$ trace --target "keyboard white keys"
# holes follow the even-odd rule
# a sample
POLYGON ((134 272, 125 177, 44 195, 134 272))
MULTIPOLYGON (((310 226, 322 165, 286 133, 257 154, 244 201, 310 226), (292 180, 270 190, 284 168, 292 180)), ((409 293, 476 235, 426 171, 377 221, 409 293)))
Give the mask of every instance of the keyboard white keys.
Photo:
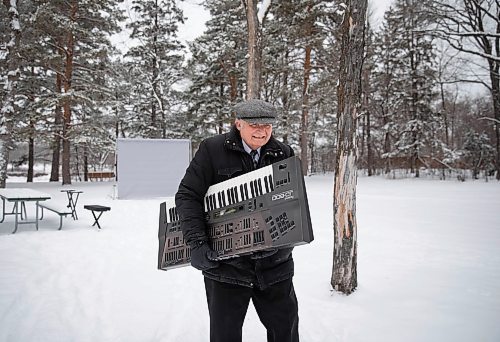
POLYGON ((176 208, 175 203, 175 198, 171 197, 173 198, 167 198, 165 202, 166 204, 166 219, 167 223, 171 223, 177 221, 179 221, 179 219, 176 208))
POLYGON ((235 204, 248 199, 263 195, 274 190, 273 179, 273 167, 270 165, 245 174, 211 186, 207 191, 205 198, 205 212, 235 204))

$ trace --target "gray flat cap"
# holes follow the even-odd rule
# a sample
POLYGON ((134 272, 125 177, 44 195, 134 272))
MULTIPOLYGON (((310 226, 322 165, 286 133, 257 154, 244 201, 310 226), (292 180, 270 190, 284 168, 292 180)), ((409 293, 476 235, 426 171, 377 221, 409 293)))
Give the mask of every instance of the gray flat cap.
POLYGON ((276 108, 271 104, 265 101, 256 99, 252 99, 247 101, 241 102, 234 106, 234 110, 237 118, 242 119, 250 123, 261 124, 271 124, 275 122, 277 114, 276 108))

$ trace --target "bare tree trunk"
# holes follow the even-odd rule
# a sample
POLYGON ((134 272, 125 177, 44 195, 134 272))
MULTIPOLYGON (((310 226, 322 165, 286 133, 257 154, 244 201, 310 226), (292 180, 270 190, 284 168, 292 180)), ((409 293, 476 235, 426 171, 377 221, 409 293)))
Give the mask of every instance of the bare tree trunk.
MULTIPOLYGON (((63 81, 63 87, 65 95, 63 106, 63 134, 62 141, 63 139, 62 158, 62 185, 71 184, 71 178, 70 159, 71 155, 70 146, 71 122, 71 99, 67 96, 72 89, 73 64, 74 54, 74 36, 72 31, 68 32, 65 65, 65 73, 63 81)), ((78 4, 76 0, 73 0, 71 7, 71 19, 76 21, 76 14, 78 10, 78 4)))
POLYGON ((88 166, 89 168, 88 158, 89 150, 88 143, 85 143, 83 149, 84 149, 83 154, 83 163, 84 181, 86 182, 89 180, 88 175, 88 166))
MULTIPOLYGON (((52 153, 51 172, 50 181, 55 182, 59 181, 60 154, 61 146, 61 135, 62 111, 59 102, 57 102, 54 113, 55 115, 54 128, 54 136, 52 144, 52 153)), ((62 84, 61 75, 57 74, 56 77, 56 93, 60 95, 62 84)))
MULTIPOLYGON (((283 78, 281 94, 283 109, 283 120, 284 126, 282 139, 284 143, 288 144, 288 139, 290 132, 290 125, 288 125, 289 111, 290 105, 288 87, 289 89, 289 82, 288 80, 289 76, 289 72, 287 68, 283 72, 283 78)), ((285 63, 282 65, 288 65, 289 55, 289 51, 287 50, 284 57, 285 63)))
POLYGON ((494 115, 495 119, 494 126, 494 130, 496 141, 495 147, 496 151, 495 165, 496 171, 496 179, 500 181, 500 124, 499 126, 500 118, 500 87, 499 64, 497 61, 496 63, 490 62, 490 67, 491 91, 493 102, 494 115))
POLYGON ((300 139, 301 155, 302 171, 304 175, 308 174, 308 148, 309 105, 309 82, 311 70, 311 60, 312 46, 308 44, 305 49, 304 70, 303 82, 302 101, 302 109, 300 131, 300 139))
POLYGON ((367 6, 367 0, 348 0, 341 29, 342 35, 342 44, 340 60, 340 71, 338 91, 338 109, 339 115, 338 130, 338 149, 335 168, 334 205, 334 251, 331 284, 335 290, 348 294, 352 293, 357 287, 357 233, 356 212, 357 154, 357 127, 358 113, 361 103, 361 73, 363 61, 365 38, 365 26, 367 6))
MULTIPOLYGON (((407 38, 409 42, 410 62, 411 93, 410 106, 410 116, 412 120, 417 121, 422 117, 417 106, 418 99, 417 72, 417 57, 415 51, 417 47, 415 34, 412 29, 408 33, 410 37, 407 38)), ((415 172, 415 177, 419 179, 419 171, 418 162, 420 155, 419 149, 420 131, 421 127, 417 129, 413 128, 412 133, 412 146, 410 158, 411 172, 415 172)), ((416 27, 414 18, 413 3, 410 3, 408 7, 410 14, 409 12, 410 27, 412 28, 416 27)))
MULTIPOLYGON (((33 182, 34 174, 34 140, 33 135, 30 135, 28 142, 28 167, 27 178, 27 182, 33 182)), ((31 121, 30 125, 31 130, 34 131, 34 125, 31 121)))
POLYGON ((13 122, 15 115, 15 97, 17 90, 17 84, 19 77, 18 59, 16 51, 20 44, 21 30, 19 20, 19 14, 17 10, 17 0, 3 0, 3 4, 7 7, 7 12, 9 13, 10 27, 10 40, 7 44, 8 53, 5 59, 7 67, 7 79, 4 88, 5 94, 2 100, 1 106, 0 127, 0 188, 5 188, 6 184, 8 162, 9 160, 9 151, 12 145, 13 122))
POLYGON ((313 22, 310 14, 312 10, 313 4, 309 0, 307 8, 307 15, 308 17, 305 23, 304 34, 306 45, 304 49, 303 79, 302 100, 302 108, 300 130, 299 143, 301 151, 300 153, 301 157, 302 169, 304 175, 308 174, 309 159, 308 156, 308 144, 309 122, 309 83, 312 67, 311 60, 312 48, 311 37, 313 33, 313 22))
MULTIPOLYGON (((35 121, 30 115, 29 122, 29 127, 28 150, 28 165, 27 178, 27 182, 33 182, 34 174, 34 141, 36 133, 35 121)), ((35 102, 35 96, 33 92, 27 95, 30 102, 33 103, 35 102)), ((32 65, 31 70, 31 77, 35 77, 34 67, 32 65)))
MULTIPOLYGON (((387 130, 384 134, 383 152, 386 156, 391 150, 391 141, 390 136, 391 138, 389 131, 387 130)), ((385 158, 384 167, 384 173, 388 174, 391 170, 391 165, 389 156, 385 158)), ((383 127, 386 127, 389 122, 388 117, 385 112, 384 114, 383 112, 383 127)))
POLYGON ((246 10, 247 25, 248 31, 248 48, 247 71, 247 99, 256 99, 260 98, 261 68, 261 30, 257 14, 257 0, 242 0, 246 10))
POLYGON ((375 168, 374 166, 373 157, 372 139, 371 136, 371 117, 370 110, 368 110, 366 114, 366 140, 367 158, 367 162, 368 176, 372 176, 375 168))
MULTIPOLYGON (((151 127, 154 127, 154 131, 150 133, 150 138, 161 138, 160 132, 164 130, 163 129, 165 123, 163 120, 160 124, 160 129, 158 129, 156 100, 158 92, 158 79, 159 73, 158 66, 158 62, 157 58, 158 54, 157 40, 158 40, 157 34, 155 31, 153 38, 153 45, 154 53, 151 68, 152 66, 152 82, 151 99, 153 99, 151 103, 151 127)), ((156 10, 155 13, 153 28, 158 28, 158 10, 156 10)), ((159 10, 158 1, 155 1, 155 8, 159 10)), ((162 109, 160 107, 160 112, 162 109)))
POLYGON ((364 125, 364 142, 366 145, 366 164, 368 176, 372 176, 375 168, 374 163, 372 142, 371 129, 371 111, 372 109, 370 105, 371 90, 370 83, 370 73, 373 68, 365 69, 362 74, 363 80, 362 90, 362 94, 363 108, 365 112, 364 125))
MULTIPOLYGON (((222 134, 224 131, 224 126, 223 113, 220 112, 222 111, 219 111, 217 121, 216 120, 218 134, 222 134)), ((219 93, 219 95, 222 99, 224 96, 224 84, 222 81, 220 84, 219 93)))

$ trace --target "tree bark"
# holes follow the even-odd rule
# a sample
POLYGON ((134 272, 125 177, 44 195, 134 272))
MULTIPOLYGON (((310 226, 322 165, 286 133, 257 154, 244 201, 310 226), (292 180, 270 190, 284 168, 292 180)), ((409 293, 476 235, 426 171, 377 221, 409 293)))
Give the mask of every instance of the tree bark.
POLYGON ((257 14, 257 0, 243 0, 246 11, 248 34, 248 49, 247 72, 247 99, 256 99, 260 98, 261 68, 261 30, 257 14))
POLYGON ((300 139, 301 155, 302 171, 304 175, 308 175, 308 143, 309 109, 309 82, 311 70, 311 60, 312 46, 308 44, 305 49, 304 70, 303 80, 302 103, 301 123, 300 128, 300 139))
POLYGON ((370 80, 370 76, 371 72, 373 72, 372 68, 365 68, 362 73, 363 80, 362 89, 362 93, 363 109, 365 113, 364 124, 364 143, 366 143, 366 164, 368 176, 372 176, 375 168, 374 165, 373 151, 371 131, 371 110, 370 101, 371 93, 370 80))
POLYGON ((367 0, 349 0, 347 4, 341 29, 342 37, 338 93, 338 134, 337 143, 338 149, 336 158, 334 194, 334 247, 331 283, 334 289, 346 294, 352 293, 357 288, 357 232, 356 209, 357 157, 357 127, 358 113, 361 103, 361 73, 363 61, 366 13, 367 9, 367 0))
MULTIPOLYGON (((31 135, 28 140, 28 167, 27 178, 27 182, 33 182, 34 174, 34 140, 33 135, 31 135)), ((34 125, 32 121, 30 124, 30 128, 34 131, 34 125)))
MULTIPOLYGON (((164 120, 160 124, 160 129, 158 129, 157 116, 157 108, 155 99, 157 98, 158 90, 158 77, 159 73, 158 66, 158 59, 157 61, 158 51, 157 42, 158 38, 156 33, 154 33, 153 40, 153 48, 154 52, 152 62, 152 82, 151 97, 154 101, 151 101, 151 127, 155 127, 154 131, 150 133, 150 138, 159 138, 164 126, 164 120)), ((158 29, 158 3, 156 0, 155 5, 155 14, 153 27, 158 29)))
POLYGON ((491 90, 495 120, 494 125, 494 129, 496 141, 495 149, 496 149, 495 167, 496 169, 496 179, 500 181, 500 124, 499 126, 500 118, 500 84, 499 67, 499 63, 489 62, 491 85, 492 85, 491 90))
MULTIPOLYGON (((283 78, 281 95, 283 110, 283 125, 282 129, 283 135, 282 139, 284 143, 288 144, 288 140, 290 132, 290 125, 287 124, 289 116, 290 110, 289 111, 290 106, 289 95, 289 71, 286 67, 283 72, 283 78)), ((289 50, 285 51, 284 59, 285 63, 282 65, 288 65, 289 59, 289 50)))
MULTIPOLYGON (((61 134, 62 112, 61 107, 58 102, 55 107, 54 113, 55 117, 54 124, 54 135, 52 145, 52 153, 51 172, 50 181, 55 182, 59 181, 60 154, 61 148, 61 134)), ((55 90, 57 94, 60 94, 62 85, 61 75, 57 74, 56 77, 56 88, 55 90)))
MULTIPOLYGON (((63 102, 63 113, 62 160, 62 185, 71 184, 71 176, 70 161, 71 157, 70 146, 71 122, 71 101, 70 94, 72 90, 73 63, 74 55, 74 35, 72 31, 69 31, 67 35, 67 42, 65 64, 65 72, 63 80, 63 87, 65 96, 63 102)), ((71 18, 74 22, 76 19, 76 14, 78 10, 78 6, 77 1, 73 0, 71 7, 71 18)))
POLYGON ((301 149, 301 155, 302 171, 304 175, 308 174, 309 159, 308 156, 308 144, 309 122, 309 83, 312 67, 311 63, 312 45, 311 41, 313 32, 313 22, 310 14, 313 4, 308 1, 307 12, 308 17, 305 23, 305 33, 304 35, 306 43, 304 50, 303 79, 302 100, 302 108, 300 130, 299 144, 301 149))
MULTIPOLYGON (((27 182, 33 182, 34 176, 34 143, 36 131, 36 124, 34 119, 30 116, 29 123, 29 127, 28 150, 28 165, 27 178, 27 182)), ((33 103, 35 102, 35 94, 30 92, 27 96, 30 102, 33 103)), ((34 67, 32 65, 31 70, 31 77, 35 77, 34 67)))

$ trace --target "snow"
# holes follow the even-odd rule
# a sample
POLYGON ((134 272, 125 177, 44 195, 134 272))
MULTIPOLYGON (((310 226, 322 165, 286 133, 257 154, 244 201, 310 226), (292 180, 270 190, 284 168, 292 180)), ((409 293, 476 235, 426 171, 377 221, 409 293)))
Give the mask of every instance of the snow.
POLYGON ((257 15, 258 21, 261 26, 262 24, 266 13, 271 5, 271 0, 263 0, 261 4, 259 4, 259 7, 257 15))
MULTIPOLYGON (((315 175, 306 179, 315 237, 311 244, 294 248, 296 271, 294 280, 299 303, 301 341, 500 341, 500 211, 500 183, 479 181, 458 182, 417 179, 388 180, 383 178, 363 177, 358 178, 357 208, 358 228, 358 288, 350 297, 331 291, 330 283, 332 256, 332 175, 315 175)), ((16 234, 11 234, 13 217, 9 215, 0 227, 0 341, 208 341, 208 316, 201 273, 189 266, 166 272, 156 270, 158 215, 160 198, 144 200, 115 200, 113 182, 76 183, 65 187, 49 182, 21 183, 9 178, 8 188, 29 187, 51 194, 54 202, 64 206, 67 200, 61 188, 84 190, 78 203, 79 220, 64 219, 63 229, 57 232, 58 217, 47 211, 38 231, 31 225, 21 226, 16 234), (112 207, 100 219, 102 230, 92 227, 91 213, 83 209, 83 204, 100 204, 112 207)), ((265 331, 251 305, 243 329, 245 342, 265 341, 265 331)), ((28 216, 34 209, 28 204, 28 216)))

